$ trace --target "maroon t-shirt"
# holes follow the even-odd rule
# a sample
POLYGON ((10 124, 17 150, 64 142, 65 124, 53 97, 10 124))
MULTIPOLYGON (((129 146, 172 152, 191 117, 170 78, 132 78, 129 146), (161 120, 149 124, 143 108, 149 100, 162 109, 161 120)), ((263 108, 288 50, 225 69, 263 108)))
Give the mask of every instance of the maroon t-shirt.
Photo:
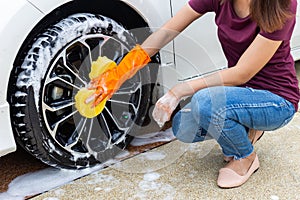
MULTIPOLYGON (((282 43, 274 55, 262 70, 243 86, 253 87, 251 88, 268 90, 288 100, 293 103, 297 111, 300 95, 294 62, 290 52, 290 40, 295 24, 295 16, 287 20, 287 21, 282 29, 271 33, 267 33, 260 30, 256 23, 252 20, 250 16, 242 18, 236 15, 231 1, 226 1, 221 5, 219 0, 190 0, 188 5, 197 12, 203 14, 207 12, 216 12, 215 20, 218 30, 218 36, 224 53, 227 59, 228 65, 230 67, 234 66, 246 49, 247 49, 258 34, 269 39, 279 41, 283 41, 282 43)), ((296 15, 297 4, 297 0, 291 0, 291 13, 296 15)))

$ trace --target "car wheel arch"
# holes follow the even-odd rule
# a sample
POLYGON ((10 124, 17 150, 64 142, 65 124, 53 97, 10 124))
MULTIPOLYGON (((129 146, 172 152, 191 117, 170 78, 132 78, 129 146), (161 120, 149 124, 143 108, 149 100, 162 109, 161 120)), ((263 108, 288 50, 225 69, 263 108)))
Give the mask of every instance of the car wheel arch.
MULTIPOLYGON (((92 1, 88 4, 83 1, 74 1, 68 2, 53 10, 47 14, 37 23, 27 36, 24 41, 20 47, 18 52, 13 62, 12 70, 21 65, 23 61, 25 56, 22 52, 25 52, 31 48, 30 44, 32 44, 37 35, 47 29, 48 25, 61 20, 66 17, 79 12, 85 12, 95 14, 100 14, 110 18, 121 24, 125 28, 128 30, 143 28, 143 34, 139 34, 136 38, 139 43, 143 42, 145 38, 153 32, 149 28, 148 22, 146 22, 144 17, 130 6, 123 2, 118 0, 101 0, 99 1, 92 1), (126 19, 118 12, 113 12, 119 14, 112 14, 111 9, 122 10, 121 14, 122 13, 126 13, 126 19), (99 9, 95 9, 102 3, 104 3, 99 9), (129 20, 134 18, 133 22, 129 20)), ((11 102, 9 97, 13 94, 11 88, 9 87, 16 77, 13 76, 13 72, 11 72, 8 84, 7 95, 7 100, 10 104, 11 102)), ((155 82, 155 80, 158 69, 154 69, 156 70, 151 71, 152 80, 150 81, 155 82)), ((158 53, 154 58, 153 63, 160 63, 160 58, 158 53)))

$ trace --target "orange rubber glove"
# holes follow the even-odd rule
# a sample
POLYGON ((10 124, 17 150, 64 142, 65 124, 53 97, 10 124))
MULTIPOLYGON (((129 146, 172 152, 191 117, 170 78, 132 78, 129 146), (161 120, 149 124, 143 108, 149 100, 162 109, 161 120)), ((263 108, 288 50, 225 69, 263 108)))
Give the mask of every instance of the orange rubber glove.
MULTIPOLYGON (((100 114, 103 110, 105 106, 106 102, 107 99, 104 100, 96 106, 93 106, 93 102, 91 100, 91 102, 87 104, 85 103, 86 99, 95 93, 96 89, 90 90, 86 88, 81 88, 77 93, 75 96, 75 106, 79 113, 83 116, 87 118, 93 118, 100 114)), ((92 62, 91 70, 89 74, 89 76, 90 80, 91 80, 98 77, 99 76, 103 73, 113 68, 117 67, 117 64, 113 61, 104 56, 104 57, 99 56, 97 60, 92 62)))
POLYGON ((90 84, 89 89, 96 89, 96 92, 91 96, 87 98, 85 102, 88 103, 94 100, 92 106, 96 106, 104 100, 110 98, 120 87, 126 80, 134 76, 138 70, 145 66, 151 60, 148 54, 142 49, 140 45, 136 45, 122 60, 117 67, 115 67, 106 71, 98 77, 91 80, 90 84))

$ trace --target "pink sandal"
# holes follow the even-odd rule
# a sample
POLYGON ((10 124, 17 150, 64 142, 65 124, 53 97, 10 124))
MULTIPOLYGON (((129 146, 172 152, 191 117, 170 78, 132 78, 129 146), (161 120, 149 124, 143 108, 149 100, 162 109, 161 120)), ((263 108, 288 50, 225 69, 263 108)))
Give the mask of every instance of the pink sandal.
POLYGON ((217 182, 217 185, 221 188, 232 188, 240 186, 246 182, 252 174, 258 170, 259 168, 259 161, 257 155, 256 155, 254 160, 251 165, 247 173, 243 176, 242 176, 238 174, 233 170, 228 168, 222 168, 219 170, 219 174, 217 182))

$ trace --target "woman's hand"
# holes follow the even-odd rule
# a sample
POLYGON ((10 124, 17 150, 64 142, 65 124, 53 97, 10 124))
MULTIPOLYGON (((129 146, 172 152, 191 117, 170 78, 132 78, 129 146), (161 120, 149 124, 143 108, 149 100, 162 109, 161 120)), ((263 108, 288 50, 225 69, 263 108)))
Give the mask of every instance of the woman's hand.
POLYGON ((135 75, 137 71, 144 67, 148 63, 152 60, 144 49, 140 45, 136 45, 121 61, 118 66, 111 68, 92 80, 91 81, 88 89, 95 89, 95 93, 86 99, 85 103, 89 103, 93 100, 93 106, 97 106, 99 104, 105 99, 110 99, 111 97, 120 87, 127 79, 129 79, 135 75))
POLYGON ((98 77, 92 80, 89 84, 89 85, 88 89, 93 90, 95 90, 95 93, 91 96, 86 99, 85 103, 89 103, 93 100, 93 107, 98 105, 99 104, 105 99, 110 99, 113 94, 119 89, 122 84, 126 79, 122 78, 117 72, 116 67, 105 72, 98 77))
POLYGON ((161 128, 164 124, 166 122, 169 120, 173 112, 179 103, 180 102, 180 98, 179 98, 170 90, 163 96, 158 100, 153 111, 152 115, 154 119, 161 128))

